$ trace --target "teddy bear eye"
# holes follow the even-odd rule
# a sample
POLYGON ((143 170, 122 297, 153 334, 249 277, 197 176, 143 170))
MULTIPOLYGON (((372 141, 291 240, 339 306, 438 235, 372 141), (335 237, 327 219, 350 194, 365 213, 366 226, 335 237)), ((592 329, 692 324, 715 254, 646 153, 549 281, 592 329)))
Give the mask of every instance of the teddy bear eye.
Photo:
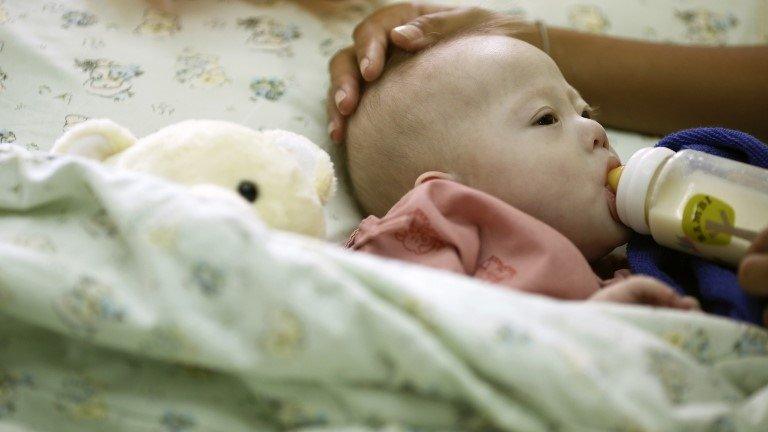
POLYGON ((248 202, 255 202, 259 195, 259 191, 257 185, 253 182, 249 180, 243 180, 238 184, 237 189, 238 193, 245 198, 248 202))

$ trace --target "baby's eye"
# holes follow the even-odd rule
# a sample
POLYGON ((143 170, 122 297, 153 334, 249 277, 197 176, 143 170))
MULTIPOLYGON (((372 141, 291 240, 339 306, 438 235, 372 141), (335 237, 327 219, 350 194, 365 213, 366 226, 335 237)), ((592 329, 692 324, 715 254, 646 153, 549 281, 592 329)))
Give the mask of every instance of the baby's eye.
POLYGON ((555 123, 558 121, 556 117, 552 114, 545 114, 537 120, 535 124, 540 126, 551 125, 555 123))
POLYGON ((581 113, 582 117, 589 119, 591 119, 592 118, 591 113, 592 112, 588 109, 586 109, 581 113))

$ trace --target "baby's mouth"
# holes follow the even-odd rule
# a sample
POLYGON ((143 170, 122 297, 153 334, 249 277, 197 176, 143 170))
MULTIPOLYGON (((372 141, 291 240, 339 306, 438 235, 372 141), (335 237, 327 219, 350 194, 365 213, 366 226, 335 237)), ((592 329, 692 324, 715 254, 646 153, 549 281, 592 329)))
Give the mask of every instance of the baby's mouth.
POLYGON ((608 205, 609 211, 613 219, 618 223, 624 225, 619 218, 616 205, 616 196, 611 189, 607 186, 605 186, 605 190, 606 198, 608 205))
POLYGON ((610 171, 617 167, 622 166, 620 160, 616 157, 612 155, 608 158, 605 174, 604 183, 606 198, 608 205, 609 210, 612 217, 616 222, 623 225, 623 224, 619 218, 616 205, 616 195, 613 191, 608 184, 608 175, 610 171))
POLYGON ((621 164, 620 160, 616 157, 612 155, 608 158, 605 172, 604 183, 607 187, 608 185, 608 176, 611 170, 612 170, 620 166, 621 166, 621 164))

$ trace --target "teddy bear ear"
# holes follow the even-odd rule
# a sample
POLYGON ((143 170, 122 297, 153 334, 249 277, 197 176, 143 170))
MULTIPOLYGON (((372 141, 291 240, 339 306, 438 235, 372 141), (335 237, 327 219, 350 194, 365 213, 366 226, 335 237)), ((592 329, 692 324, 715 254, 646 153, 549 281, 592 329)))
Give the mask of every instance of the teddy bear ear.
POLYGON ((54 144, 50 153, 75 155, 102 161, 126 149, 136 142, 136 138, 125 128, 108 119, 92 119, 78 124, 62 135, 54 144))

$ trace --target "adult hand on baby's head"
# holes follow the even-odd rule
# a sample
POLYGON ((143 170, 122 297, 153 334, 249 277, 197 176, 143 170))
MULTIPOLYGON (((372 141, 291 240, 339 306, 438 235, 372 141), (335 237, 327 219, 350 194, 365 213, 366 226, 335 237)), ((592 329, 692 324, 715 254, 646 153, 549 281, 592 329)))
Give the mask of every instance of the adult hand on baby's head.
POLYGON ((331 81, 327 99, 327 112, 329 119, 328 133, 334 142, 341 142, 345 134, 346 118, 354 112, 359 102, 359 91, 363 80, 372 81, 379 77, 383 70, 390 33, 394 34, 393 29, 421 17, 447 10, 452 8, 430 5, 423 5, 412 3, 398 3, 378 9, 357 25, 353 33, 354 44, 339 51, 332 57, 329 66, 331 81))
POLYGON ((593 301, 598 301, 637 304, 686 310, 700 310, 699 302, 695 298, 688 296, 681 296, 670 287, 657 279, 645 276, 630 276, 602 289, 591 296, 588 300, 593 301))
POLYGON ((488 33, 508 34, 516 33, 521 28, 520 21, 492 11, 476 7, 468 8, 449 7, 414 3, 397 3, 378 9, 358 24, 353 33, 354 44, 337 52, 331 60, 329 65, 331 80, 327 101, 327 111, 329 119, 328 133, 333 141, 341 142, 345 136, 346 118, 354 112, 359 102, 362 81, 374 81, 382 74, 386 58, 386 52, 390 42, 404 50, 414 52, 422 49, 445 37, 465 29, 485 24, 494 23, 494 28, 488 33))

